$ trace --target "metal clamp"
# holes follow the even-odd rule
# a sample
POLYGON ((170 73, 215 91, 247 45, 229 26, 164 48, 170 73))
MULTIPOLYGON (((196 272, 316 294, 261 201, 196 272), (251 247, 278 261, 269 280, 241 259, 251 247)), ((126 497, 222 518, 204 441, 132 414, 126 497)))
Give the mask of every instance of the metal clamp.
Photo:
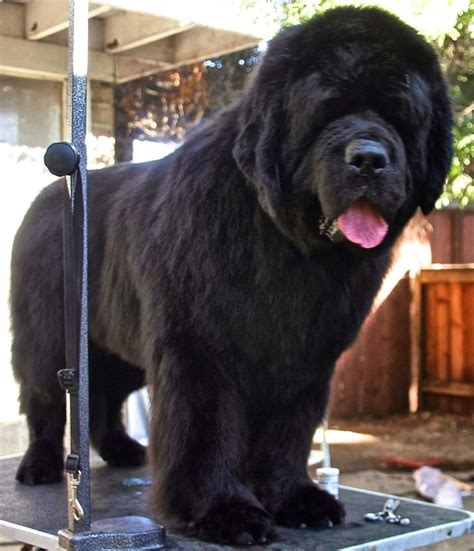
POLYGON ((77 522, 81 520, 84 516, 84 510, 77 496, 77 491, 81 481, 80 459, 78 454, 71 453, 67 457, 65 463, 65 469, 68 479, 68 488, 70 488, 69 504, 71 508, 74 520, 77 522))
POLYGON ((410 523, 410 519, 395 513, 398 508, 401 502, 390 497, 385 503, 382 511, 375 513, 368 513, 364 515, 365 520, 371 522, 382 522, 384 521, 390 524, 399 524, 403 526, 408 526, 410 523))
POLYGON ((57 374, 59 383, 63 391, 76 392, 79 387, 79 378, 77 369, 61 369, 57 374))
POLYGON ((75 473, 69 472, 67 474, 71 490, 71 495, 69 499, 69 503, 72 510, 73 516, 76 522, 80 521, 84 516, 84 511, 82 506, 77 497, 77 490, 80 484, 81 478, 81 472, 80 470, 75 473))

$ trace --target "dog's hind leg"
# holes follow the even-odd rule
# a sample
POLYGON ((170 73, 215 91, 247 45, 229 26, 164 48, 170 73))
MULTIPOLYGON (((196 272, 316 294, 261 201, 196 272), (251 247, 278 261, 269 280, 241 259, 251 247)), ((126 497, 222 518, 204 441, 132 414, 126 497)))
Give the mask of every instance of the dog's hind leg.
POLYGON ((27 416, 30 439, 30 443, 17 471, 16 478, 22 483, 31 485, 59 481, 63 475, 63 443, 65 419, 65 412, 64 397, 60 391, 51 395, 33 390, 26 395, 21 397, 22 410, 27 416))
MULTIPOLYGON (((46 255, 40 256, 15 254, 12 266, 11 310, 12 316, 12 364, 15 376, 20 385, 20 412, 26 414, 29 431, 30 443, 16 474, 16 478, 21 482, 27 484, 37 484, 58 481, 63 477, 63 443, 65 419, 65 397, 57 378, 57 371, 65 367, 61 260, 60 250, 47 276, 42 271, 41 261, 46 255), (42 292, 44 287, 46 297, 42 292)), ((19 243, 20 253, 24 245, 19 243)))
POLYGON ((30 434, 30 444, 17 472, 17 480, 27 484, 47 483, 61 479, 63 470, 63 441, 65 417, 65 398, 57 378, 57 372, 65 367, 64 338, 62 219, 62 182, 58 182, 43 192, 28 212, 16 235, 12 252, 10 301, 11 305, 12 353, 12 365, 16 380, 20 385, 20 411, 26 415, 30 434))
POLYGON ((93 445, 104 460, 111 466, 136 466, 143 465, 146 461, 146 448, 134 440, 126 433, 122 417, 122 406, 129 394, 143 387, 145 383, 145 372, 98 347, 95 343, 90 342, 90 422, 91 440, 93 445))
MULTIPOLYGON (((36 484, 53 482, 61 479, 63 471, 63 443, 65 420, 65 397, 55 374, 64 366, 64 356, 61 344, 62 338, 61 327, 49 337, 49 333, 40 330, 35 333, 24 317, 22 327, 15 327, 12 349, 12 359, 15 375, 20 384, 20 411, 26 415, 29 432, 30 443, 16 474, 16 478, 21 482, 27 484, 36 484)), ((21 315, 19 320, 14 317, 14 322, 21 321, 21 315)))

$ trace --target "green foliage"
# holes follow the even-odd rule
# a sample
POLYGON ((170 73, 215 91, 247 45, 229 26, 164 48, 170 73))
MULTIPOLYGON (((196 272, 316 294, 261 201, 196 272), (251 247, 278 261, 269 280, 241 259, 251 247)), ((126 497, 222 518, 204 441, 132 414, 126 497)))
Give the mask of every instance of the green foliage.
MULTIPOLYGON (((473 76, 474 60, 474 4, 472 0, 468 3, 462 0, 448 2, 437 0, 400 1, 396 3, 379 0, 368 2, 364 0, 353 0, 351 4, 361 5, 369 3, 373 5, 377 4, 395 13, 432 39, 434 47, 438 50, 441 61, 444 67, 452 98, 456 126, 454 130, 455 149, 452 167, 447 179, 445 191, 438 203, 438 207, 453 205, 464 207, 474 202, 474 80, 473 76)), ((342 0, 282 0, 282 24, 291 25, 307 20, 316 13, 335 6, 349 3, 342 0)))
MULTIPOLYGON (((463 207, 474 202, 474 80, 473 76, 474 60, 473 36, 474 30, 474 0, 399 0, 395 3, 391 0, 288 0, 272 0, 281 26, 294 25, 306 20, 318 13, 337 5, 350 3, 354 5, 375 4, 393 12, 431 39, 437 49, 447 77, 453 102, 456 125, 454 132, 455 142, 455 154, 451 170, 447 179, 446 191, 438 203, 438 207, 451 204, 463 207)), ((205 62, 199 71, 196 67, 183 68, 134 83, 134 90, 127 89, 122 102, 129 133, 157 139, 167 137, 179 141, 190 127, 232 103, 240 94, 259 54, 256 47, 248 50, 222 56, 205 62)), ((260 0, 242 0, 251 6, 260 0)))
POLYGON ((333 0, 309 0, 305 1, 297 0, 283 0, 281 4, 281 24, 284 26, 291 26, 305 21, 309 19, 314 15, 335 6, 337 1, 333 0))
POLYGON ((455 153, 451 170, 447 180, 446 190, 437 206, 446 206, 452 203, 464 207, 474 202, 474 50, 472 43, 474 36, 474 5, 458 15, 456 25, 445 37, 439 49, 441 60, 444 66, 451 93, 456 124, 454 132, 455 144, 455 153))

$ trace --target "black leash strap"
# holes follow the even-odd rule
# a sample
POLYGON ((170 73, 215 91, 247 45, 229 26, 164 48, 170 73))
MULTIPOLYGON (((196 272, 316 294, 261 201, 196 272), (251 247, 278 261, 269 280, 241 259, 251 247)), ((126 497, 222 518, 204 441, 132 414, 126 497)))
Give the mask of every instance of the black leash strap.
POLYGON ((68 526, 71 531, 84 531, 90 528, 89 463, 89 418, 87 335, 87 267, 86 261, 87 247, 86 237, 87 221, 84 206, 84 188, 79 167, 65 186, 63 240, 64 264, 64 305, 66 368, 58 373, 60 384, 67 393, 68 401, 68 417, 70 453, 67 458, 65 468, 68 480, 68 495, 69 499, 68 516, 68 526))

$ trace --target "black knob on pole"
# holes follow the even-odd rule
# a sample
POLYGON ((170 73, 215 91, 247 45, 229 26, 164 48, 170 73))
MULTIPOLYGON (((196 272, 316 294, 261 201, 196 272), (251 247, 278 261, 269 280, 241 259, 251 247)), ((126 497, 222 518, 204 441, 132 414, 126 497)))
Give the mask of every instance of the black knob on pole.
POLYGON ((64 176, 73 174, 77 169, 79 165, 79 154, 74 146, 68 142, 57 142, 49 145, 44 156, 44 162, 49 171, 56 176, 64 176))

